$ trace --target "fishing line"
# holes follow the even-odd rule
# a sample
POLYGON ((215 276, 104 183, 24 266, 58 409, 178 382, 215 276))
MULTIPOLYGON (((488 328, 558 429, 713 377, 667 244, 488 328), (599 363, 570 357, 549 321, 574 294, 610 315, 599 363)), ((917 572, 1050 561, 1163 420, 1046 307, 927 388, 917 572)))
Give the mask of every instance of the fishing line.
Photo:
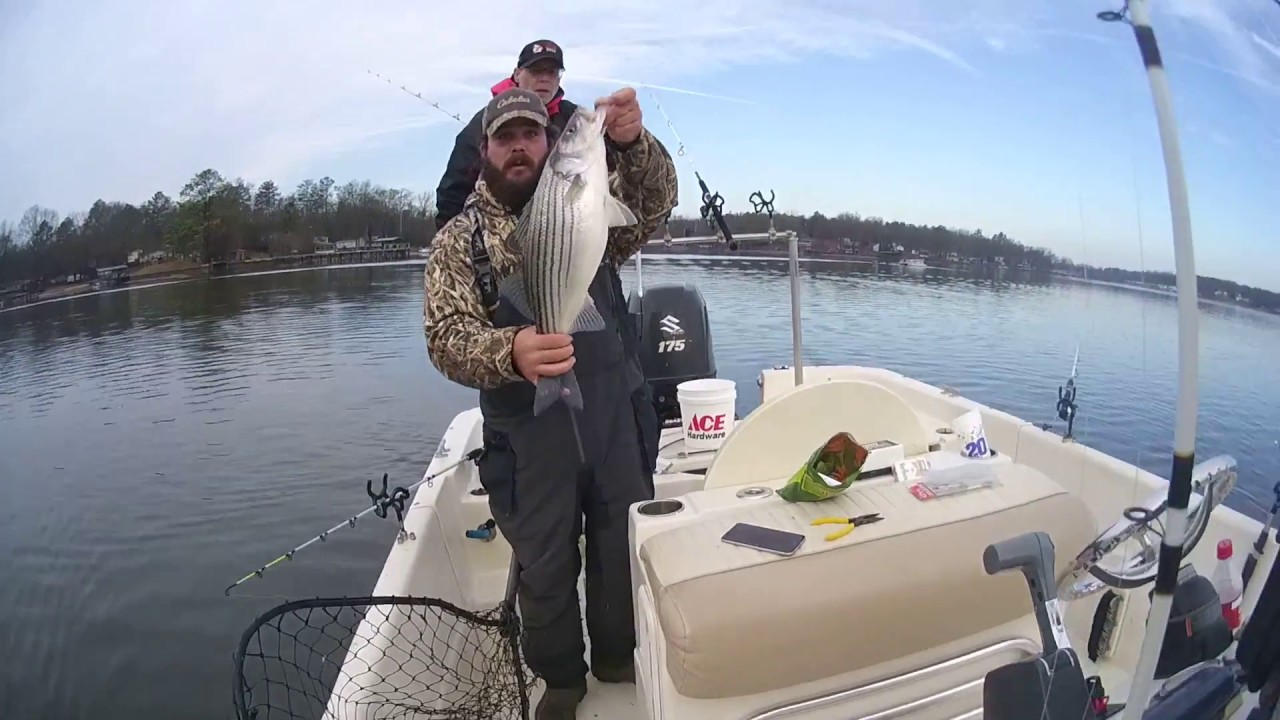
MULTIPOLYGON (((1150 299, 1146 294, 1144 245, 1136 157, 1133 149, 1138 143, 1130 143, 1130 152, 1138 243, 1140 282, 1144 292, 1139 295, 1141 328, 1140 335, 1140 363, 1141 387, 1148 388, 1150 384, 1150 376, 1148 371, 1146 334, 1147 320, 1147 305, 1150 299)), ((1144 449, 1143 444, 1139 442, 1136 455, 1133 488, 1130 502, 1131 506, 1137 503, 1143 464, 1144 449)), ((1138 547, 1131 547, 1130 553, 1126 554, 1124 561, 1127 566, 1142 550, 1138 547)), ((1163 539, 1165 528, 1162 517, 1158 534, 1163 539)))
POLYGON ((652 89, 647 89, 650 97, 664 119, 667 125, 677 142, 677 155, 685 158, 693 170, 701 190, 703 203, 700 209, 700 213, 704 220, 715 223, 724 239, 729 245, 729 250, 736 250, 738 246, 723 216, 724 199, 719 192, 712 193, 700 174, 693 160, 674 125, 652 89))
MULTIPOLYGON (((398 88, 407 94, 425 103, 461 123, 465 124, 460 115, 447 111, 439 104, 433 101, 427 99, 420 93, 409 90, 405 85, 398 85, 398 88)), ((389 85, 397 86, 389 77, 385 77, 368 69, 365 71, 374 77, 383 80, 389 85)))
POLYGON ((685 158, 693 169, 696 176, 697 172, 696 165, 687 151, 681 138, 670 118, 652 90, 647 88, 649 95, 662 116, 677 142, 677 155, 685 158))
MULTIPOLYGON (((1139 251, 1139 260, 1140 282, 1145 288, 1145 270, 1144 243, 1137 166, 1131 145, 1131 163, 1133 174, 1133 180, 1139 251)), ((1141 337, 1142 369, 1144 378, 1147 378, 1147 351, 1145 330, 1146 324, 1146 300, 1145 297, 1141 307, 1143 330, 1141 337)))
POLYGON ((472 450, 455 462, 423 478, 407 488, 397 487, 389 496, 387 492, 387 474, 383 474, 383 485, 380 493, 374 493, 372 489, 372 481, 368 481, 366 489, 373 503, 372 506, 339 523, 279 556, 228 586, 223 594, 229 596, 234 588, 256 577, 261 577, 265 571, 284 561, 293 559, 294 554, 318 542, 325 542, 330 534, 344 527, 355 527, 357 520, 374 511, 380 518, 385 518, 389 509, 394 510, 400 526, 400 538, 405 536, 403 518, 405 510, 404 503, 413 491, 424 484, 432 488, 434 480, 469 461, 476 462, 483 453, 483 446, 472 450))

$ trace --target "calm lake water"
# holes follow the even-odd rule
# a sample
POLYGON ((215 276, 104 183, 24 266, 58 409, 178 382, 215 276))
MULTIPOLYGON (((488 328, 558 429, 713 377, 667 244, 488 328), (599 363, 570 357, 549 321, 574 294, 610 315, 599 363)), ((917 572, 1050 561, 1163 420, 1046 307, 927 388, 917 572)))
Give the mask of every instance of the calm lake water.
MULTIPOLYGON (((421 265, 332 269, 223 279, 98 295, 0 314, 0 718, 231 718, 231 653, 243 628, 259 613, 288 597, 368 593, 394 536, 392 522, 369 518, 224 597, 223 588, 243 574, 366 506, 365 481, 386 474, 403 486, 419 479, 449 419, 475 403, 475 393, 445 381, 427 361, 421 325, 421 265)), ((1056 393, 1080 348, 1078 435, 1083 442, 1163 475, 1168 471, 1175 394, 1176 309, 1172 299, 1101 287, 983 278, 854 272, 849 265, 807 263, 803 282, 805 361, 883 365, 1037 422, 1055 421, 1056 393)), ((1257 517, 1280 476, 1280 319, 1236 308, 1202 307, 1199 454, 1231 453, 1240 461, 1242 485, 1228 503, 1257 517)), ((738 381, 740 413, 757 405, 759 369, 791 362, 788 289, 784 262, 654 259, 644 262, 645 283, 677 280, 697 282, 709 302, 720 375, 738 381)))

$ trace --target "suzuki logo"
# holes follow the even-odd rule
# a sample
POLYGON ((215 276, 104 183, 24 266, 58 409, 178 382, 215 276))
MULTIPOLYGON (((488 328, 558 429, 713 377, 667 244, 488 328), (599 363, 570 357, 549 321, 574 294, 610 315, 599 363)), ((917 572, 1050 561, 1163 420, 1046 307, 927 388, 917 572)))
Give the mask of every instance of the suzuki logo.
POLYGON ((683 330, 680 324, 680 320, 673 316, 667 314, 660 322, 661 329, 670 334, 677 335, 683 334, 683 330))

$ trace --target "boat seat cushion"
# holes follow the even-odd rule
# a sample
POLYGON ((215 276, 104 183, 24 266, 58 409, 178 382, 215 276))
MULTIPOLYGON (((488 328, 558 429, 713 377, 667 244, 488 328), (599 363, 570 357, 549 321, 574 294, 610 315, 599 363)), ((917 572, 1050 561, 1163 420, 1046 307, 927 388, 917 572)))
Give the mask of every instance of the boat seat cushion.
POLYGON ((988 577, 981 562, 986 545, 1034 530, 1046 531, 1056 544, 1056 577, 1061 577, 1076 554, 1096 536, 1096 523, 1086 505, 1044 475, 1021 464, 992 464, 1001 486, 927 501, 916 500, 902 483, 857 486, 834 499, 813 503, 787 503, 776 497, 742 501, 742 507, 700 515, 689 524, 658 533, 642 543, 639 556, 665 642, 667 672, 677 692, 692 698, 722 698, 764 692, 840 674, 861 671, 920 653, 920 668, 948 659, 944 652, 969 651, 991 642, 991 630, 1028 617, 1033 612, 1024 576, 1016 571, 988 577), (802 533, 807 537, 797 554, 787 558, 723 543, 720 536, 738 521, 802 533), (886 518, 830 543, 823 538, 840 526, 809 526, 811 520, 826 516, 851 516, 879 511, 886 518))

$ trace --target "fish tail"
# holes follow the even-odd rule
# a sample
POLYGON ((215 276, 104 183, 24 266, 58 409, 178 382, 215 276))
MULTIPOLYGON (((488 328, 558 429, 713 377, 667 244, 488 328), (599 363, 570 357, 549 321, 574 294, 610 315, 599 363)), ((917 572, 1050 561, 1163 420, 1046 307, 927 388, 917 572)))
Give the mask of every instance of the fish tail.
POLYGON ((538 378, 536 385, 533 412, 535 416, 540 414, 558 401, 562 401, 573 410, 581 410, 583 406, 581 391, 574 371, 571 369, 562 375, 552 377, 544 376, 538 378))

